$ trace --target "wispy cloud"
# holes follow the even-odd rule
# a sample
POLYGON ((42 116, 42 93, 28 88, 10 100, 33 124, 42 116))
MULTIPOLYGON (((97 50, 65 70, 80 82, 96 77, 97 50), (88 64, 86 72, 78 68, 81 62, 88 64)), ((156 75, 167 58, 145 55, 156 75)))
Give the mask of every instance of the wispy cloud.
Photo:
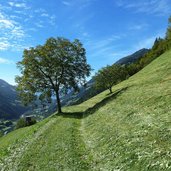
POLYGON ((12 7, 20 8, 29 9, 30 7, 25 4, 27 3, 20 3, 12 2, 13 1, 7 3, 12 7))
POLYGON ((0 57, 0 64, 14 64, 14 61, 3 58, 0 57))
POLYGON ((41 16, 44 17, 49 17, 49 14, 47 13, 42 13, 41 16))
POLYGON ((84 44, 87 50, 87 54, 89 58, 91 58, 92 61, 98 61, 97 66, 96 63, 92 67, 96 70, 104 66, 105 65, 113 63, 116 60, 114 59, 119 59, 119 57, 123 57, 124 53, 119 50, 119 41, 120 43, 121 39, 124 39, 125 35, 112 35, 112 36, 98 40, 90 40, 86 42, 84 44))
POLYGON ((51 25, 52 26, 57 26, 56 20, 56 16, 53 14, 49 14, 45 9, 41 8, 34 10, 34 12, 31 18, 29 19, 33 19, 34 17, 34 13, 37 14, 43 18, 45 19, 43 19, 39 18, 39 21, 35 22, 35 26, 39 28, 42 28, 47 26, 47 23, 51 25))
POLYGON ((140 40, 142 41, 135 42, 135 44, 133 48, 132 47, 133 51, 136 51, 143 48, 151 48, 156 38, 161 37, 162 39, 165 35, 165 30, 160 30, 156 32, 152 35, 148 37, 146 37, 142 39, 140 40))
POLYGON ((42 8, 35 8, 29 3, 25 0, 11 0, 1 4, 0 5, 0 51, 10 50, 11 51, 21 51, 31 43, 28 42, 30 42, 28 38, 30 37, 30 31, 34 31, 35 32, 38 30, 43 29, 48 26, 50 25, 54 27, 56 26, 56 16, 52 14, 51 14, 46 10, 42 8), (30 28, 26 26, 31 25, 31 28, 30 28), (29 9, 32 8, 32 10, 29 9))
POLYGON ((9 41, 5 40, 4 40, 0 42, 0 50, 2 51, 3 50, 7 50, 10 46, 10 45, 9 41))
POLYGON ((35 26, 39 28, 43 28, 44 26, 42 22, 37 22, 36 21, 35 26))
POLYGON ((135 31, 138 30, 136 31, 143 30, 147 29, 149 25, 144 23, 142 24, 135 23, 137 24, 133 24, 129 27, 127 28, 130 30, 135 31))
POLYGON ((91 41, 91 40, 86 43, 89 47, 90 50, 96 51, 110 48, 112 45, 113 47, 114 42, 116 42, 118 40, 123 38, 125 36, 123 35, 113 35, 108 38, 103 39, 99 40, 91 41))
POLYGON ((62 4, 66 6, 71 6, 71 3, 68 1, 62 1, 62 4))
POLYGON ((93 3, 93 2, 97 0, 61 0, 61 3, 66 6, 69 7, 77 7, 77 10, 81 10, 87 7, 93 3))
POLYGON ((130 0, 132 1, 122 0, 116 0, 115 3, 117 6, 127 9, 131 9, 132 11, 137 13, 138 12, 150 14, 157 15, 162 15, 160 16, 166 15, 170 15, 171 9, 171 4, 170 0, 150 0, 136 1, 130 0))
POLYGON ((26 34, 23 28, 20 23, 17 22, 13 19, 12 19, 7 15, 1 12, 0 15, 0 36, 1 34, 0 41, 0 50, 5 50, 10 49, 13 45, 13 41, 16 40, 20 41, 21 40, 26 36, 26 34))

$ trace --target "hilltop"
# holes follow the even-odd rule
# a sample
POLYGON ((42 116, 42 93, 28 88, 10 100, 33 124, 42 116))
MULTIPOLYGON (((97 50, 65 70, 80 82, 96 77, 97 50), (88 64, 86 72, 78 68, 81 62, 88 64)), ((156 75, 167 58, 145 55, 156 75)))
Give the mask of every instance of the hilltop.
POLYGON ((64 108, 65 113, 62 115, 54 115, 33 126, 20 129, 12 132, 0 139, 0 169, 3 170, 89 170, 120 170, 127 171, 148 170, 153 171, 160 170, 171 170, 170 156, 171 150, 171 125, 170 121, 171 109, 170 100, 171 102, 171 51, 168 51, 155 60, 135 75, 113 87, 113 94, 108 95, 108 91, 105 91, 79 105, 64 108))

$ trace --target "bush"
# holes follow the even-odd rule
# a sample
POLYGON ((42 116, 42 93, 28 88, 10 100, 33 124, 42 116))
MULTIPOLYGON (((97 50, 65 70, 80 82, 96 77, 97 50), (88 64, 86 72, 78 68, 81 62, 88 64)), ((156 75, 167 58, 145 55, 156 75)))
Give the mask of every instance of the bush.
POLYGON ((28 123, 25 118, 20 118, 17 123, 16 125, 16 129, 21 128, 32 125, 36 123, 37 123, 36 119, 32 118, 31 119, 28 123))
POLYGON ((3 133, 0 129, 0 137, 4 136, 3 135, 3 133))

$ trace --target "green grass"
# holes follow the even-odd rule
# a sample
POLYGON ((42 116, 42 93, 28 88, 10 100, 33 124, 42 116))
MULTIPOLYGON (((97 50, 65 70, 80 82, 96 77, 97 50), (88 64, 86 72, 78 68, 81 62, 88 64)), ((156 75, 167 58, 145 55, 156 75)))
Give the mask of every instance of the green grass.
POLYGON ((171 51, 164 54, 134 76, 123 82, 113 87, 114 94, 108 96, 108 91, 105 91, 91 99, 79 105, 64 108, 65 114, 62 116, 55 115, 33 126, 20 129, 15 131, 0 139, 0 170, 31 170, 35 171, 44 170, 62 170, 71 170, 75 171, 88 170, 101 170, 106 171, 110 170, 133 171, 147 170, 152 171, 171 170, 171 51))

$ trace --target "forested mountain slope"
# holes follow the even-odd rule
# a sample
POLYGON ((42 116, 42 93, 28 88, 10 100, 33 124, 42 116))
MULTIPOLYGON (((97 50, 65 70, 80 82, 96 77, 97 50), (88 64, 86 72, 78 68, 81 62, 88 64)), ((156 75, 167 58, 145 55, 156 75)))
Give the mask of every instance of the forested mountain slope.
POLYGON ((134 171, 148 170, 152 171, 171 170, 171 162, 170 158, 171 150, 171 64, 171 51, 168 51, 155 60, 139 72, 125 81, 113 87, 113 94, 108 94, 107 90, 98 95, 79 105, 64 108, 65 113, 62 115, 54 115, 33 126, 20 129, 12 132, 0 139, 0 170, 32 170, 36 171, 41 170, 93 170, 111 170, 134 171))
POLYGON ((142 49, 141 49, 130 55, 122 58, 115 63, 118 64, 124 65, 123 64, 127 65, 135 62, 146 54, 149 50, 150 49, 146 49, 144 48, 142 49))
POLYGON ((0 79, 0 119, 18 119, 22 113, 23 115, 23 113, 29 109, 23 106, 22 105, 18 97, 17 98, 17 93, 15 87, 9 84, 3 80, 0 79))

